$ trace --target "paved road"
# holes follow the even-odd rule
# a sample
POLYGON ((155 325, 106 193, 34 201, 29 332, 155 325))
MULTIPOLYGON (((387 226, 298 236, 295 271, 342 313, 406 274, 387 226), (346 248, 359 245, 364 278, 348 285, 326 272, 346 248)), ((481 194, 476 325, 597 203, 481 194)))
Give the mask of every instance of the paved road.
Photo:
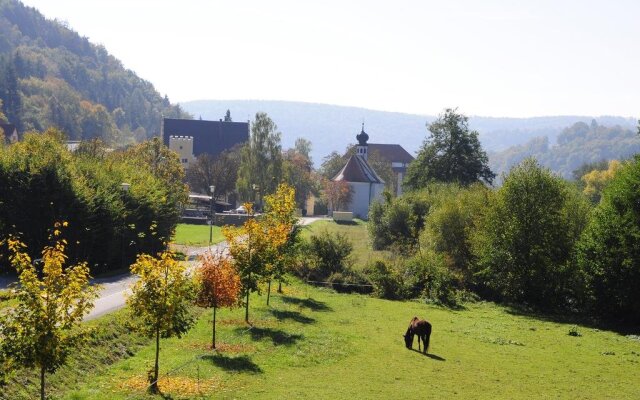
MULTIPOLYGON (((100 278, 92 280, 92 284, 100 284, 102 288, 92 310, 85 318, 85 320, 90 320, 124 307, 127 295, 130 287, 138 278, 128 273, 118 275, 106 278, 100 278)), ((214 252, 226 250, 226 241, 212 246, 200 247, 176 246, 176 248, 187 256, 187 260, 194 262, 198 255, 205 253, 209 249, 214 252)), ((15 278, 0 277, 0 289, 6 288, 10 283, 15 282, 15 278)), ((323 219, 318 217, 304 217, 300 219, 300 225, 307 225, 318 220, 323 219)))

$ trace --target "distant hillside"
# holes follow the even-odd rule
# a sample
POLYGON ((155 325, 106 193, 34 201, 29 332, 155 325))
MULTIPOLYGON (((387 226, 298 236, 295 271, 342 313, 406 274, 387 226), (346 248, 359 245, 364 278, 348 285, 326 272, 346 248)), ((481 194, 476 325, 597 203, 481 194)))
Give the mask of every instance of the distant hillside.
POLYGON ((511 167, 528 157, 535 157, 543 165, 567 179, 572 178, 572 172, 587 163, 594 163, 605 160, 619 159, 625 159, 640 152, 640 140, 635 129, 624 128, 618 125, 610 127, 604 126, 594 120, 589 124, 578 122, 563 130, 558 136, 555 144, 551 145, 546 137, 535 138, 524 144, 511 147, 500 152, 489 153, 491 169, 498 174, 509 171, 511 167))
MULTIPOLYGON (((296 137, 304 137, 312 141, 313 147, 312 154, 314 163, 318 166, 323 157, 335 150, 342 151, 351 143, 355 143, 355 136, 360 132, 362 120, 372 143, 398 143, 414 155, 427 135, 426 124, 434 120, 437 116, 419 115, 378 111, 361 108, 297 102, 274 101, 203 100, 182 103, 183 108, 197 118, 210 119, 218 119, 223 118, 227 109, 231 111, 232 118, 236 121, 244 121, 252 119, 257 111, 267 112, 281 130, 284 148, 292 147, 296 137)), ((584 116, 558 116, 554 117, 512 118, 470 117, 470 127, 479 131, 481 141, 487 151, 499 151, 514 145, 522 144, 537 136, 547 136, 552 144, 563 129, 577 122, 591 123, 592 117, 584 116)), ((634 119, 619 117, 598 117, 597 121, 602 125, 619 125, 630 128, 636 125, 634 119)))
POLYGON ((110 55, 104 47, 91 44, 87 39, 57 21, 48 20, 34 8, 28 7, 16 0, 0 0, 0 96, 6 116, 23 131, 32 129, 43 130, 51 126, 59 127, 72 139, 78 140, 98 137, 112 143, 125 143, 159 134, 161 115, 177 117, 186 115, 177 106, 171 105, 167 97, 162 97, 151 84, 137 76, 133 71, 125 69, 120 61, 110 55))

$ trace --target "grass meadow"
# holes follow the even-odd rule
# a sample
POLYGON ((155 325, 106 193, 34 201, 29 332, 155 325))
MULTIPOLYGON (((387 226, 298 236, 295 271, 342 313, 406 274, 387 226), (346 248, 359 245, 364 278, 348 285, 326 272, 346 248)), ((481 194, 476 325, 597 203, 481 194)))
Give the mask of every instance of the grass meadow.
MULTIPOLYGON (((532 315, 488 302, 469 303, 463 308, 454 310, 413 301, 405 302, 384 300, 356 294, 338 294, 329 289, 310 286, 292 278, 282 294, 272 294, 270 307, 266 305, 266 295, 253 294, 251 301, 250 325, 245 323, 243 308, 218 310, 217 351, 211 349, 211 310, 197 309, 197 325, 182 338, 163 339, 161 343, 160 386, 165 399, 411 399, 438 398, 509 399, 640 399, 640 336, 548 316, 532 315), (429 355, 405 349, 402 337, 413 315, 428 319, 433 325, 429 355)), ((50 394, 57 399, 160 399, 145 393, 147 373, 153 366, 154 348, 151 339, 143 338, 126 328, 130 317, 126 309, 88 323, 94 330, 89 342, 75 352, 68 365, 50 378, 50 394)), ((37 396, 37 371, 20 371, 7 387, 0 387, 0 399, 28 399, 37 396)), ((359 259, 376 256, 361 239, 364 225, 336 225, 328 220, 305 229, 306 233, 335 229, 344 230, 367 255, 359 254, 359 259)))
MULTIPOLYGON (((210 351, 211 319, 209 310, 203 312, 194 328, 182 339, 162 340, 160 387, 168 398, 293 399, 450 398, 522 399, 539 398, 593 399, 608 398, 640 398, 637 375, 640 370, 640 342, 637 337, 570 323, 553 322, 537 317, 518 314, 509 309, 489 303, 474 303, 461 310, 453 310, 412 302, 394 302, 358 295, 338 294, 326 289, 295 283, 285 287, 284 295, 272 295, 271 306, 265 304, 266 296, 254 296, 250 317, 253 327, 243 323, 243 309, 223 310, 218 317, 218 351, 210 351), (429 356, 406 349, 401 336, 414 315, 426 318, 434 325, 429 356)), ((146 372, 152 367, 153 346, 146 344, 132 356, 118 361, 95 376, 86 376, 79 387, 59 394, 66 399, 141 399, 152 398, 144 393, 146 372)))
MULTIPOLYGON (((209 243, 210 229, 210 225, 182 224, 177 224, 176 231, 172 242, 178 245, 195 246, 207 246, 209 243)), ((221 242, 225 239, 222 234, 221 227, 213 225, 213 244, 221 242)))

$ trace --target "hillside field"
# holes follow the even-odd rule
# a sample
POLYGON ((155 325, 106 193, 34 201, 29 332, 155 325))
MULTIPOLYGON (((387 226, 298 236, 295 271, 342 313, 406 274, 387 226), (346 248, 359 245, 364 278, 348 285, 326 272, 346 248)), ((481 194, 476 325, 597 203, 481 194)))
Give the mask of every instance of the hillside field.
MULTIPOLYGON (((338 294, 325 289, 295 283, 285 287, 285 294, 272 296, 270 308, 265 305, 265 296, 253 296, 250 317, 253 329, 243 323, 243 309, 221 311, 218 320, 218 352, 210 351, 211 321, 210 312, 202 314, 195 328, 181 339, 162 340, 161 371, 165 377, 159 384, 169 398, 226 398, 279 399, 393 398, 416 399, 431 396, 439 398, 566 398, 571 399, 640 398, 640 387, 637 383, 640 358, 640 342, 637 337, 515 314, 508 309, 488 303, 469 304, 465 309, 456 311, 412 302, 394 302, 357 295, 338 294), (406 349, 401 336, 414 315, 426 317, 434 326, 429 356, 406 349), (568 335, 573 330, 582 336, 568 335)), ((154 347, 147 345, 130 358, 119 361, 98 376, 86 378, 80 388, 66 392, 62 399, 140 399, 152 397, 143 394, 146 372, 152 365, 154 347)))

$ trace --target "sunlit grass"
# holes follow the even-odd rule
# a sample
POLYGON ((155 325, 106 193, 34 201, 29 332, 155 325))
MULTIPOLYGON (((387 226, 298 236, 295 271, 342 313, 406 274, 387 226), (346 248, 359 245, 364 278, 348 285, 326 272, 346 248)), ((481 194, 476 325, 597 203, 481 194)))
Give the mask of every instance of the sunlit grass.
MULTIPOLYGON (((413 302, 394 302, 357 295, 337 294, 329 290, 296 283, 286 287, 285 295, 272 295, 270 308, 265 305, 265 296, 253 296, 251 314, 253 328, 243 323, 243 309, 224 310, 218 314, 218 352, 211 351, 211 317, 209 312, 202 315, 197 324, 184 338, 162 340, 161 373, 166 379, 160 386, 170 398, 195 398, 194 390, 204 398, 298 399, 373 398, 423 399, 427 393, 436 398, 501 398, 505 399, 556 398, 597 399, 602 398, 640 398, 640 388, 636 381, 640 358, 640 341, 631 337, 586 326, 548 321, 512 312, 508 309, 489 303, 469 304, 466 309, 456 311, 413 302), (429 357, 406 349, 401 336, 414 314, 429 319, 434 326, 429 357), (569 335, 575 329, 583 336, 569 335)), ((105 373, 88 380, 79 389, 67 392, 66 399, 114 399, 147 398, 141 384, 153 362, 153 346, 148 345, 131 358, 119 361, 105 373)))
MULTIPOLYGON (((206 246, 209 244, 210 230, 210 225, 180 224, 178 224, 175 235, 173 239, 174 243, 179 245, 198 246, 206 246)), ((221 242, 225 239, 222 234, 221 227, 217 226, 213 226, 213 244, 221 242)))
POLYGON ((390 252, 384 251, 375 251, 371 250, 370 240, 368 235, 366 222, 356 219, 352 224, 339 224, 331 220, 325 220, 317 221, 307 226, 303 227, 302 236, 307 239, 313 235, 321 235, 326 232, 329 233, 344 233, 352 243, 354 247, 352 255, 355 269, 362 269, 371 262, 381 259, 390 257, 390 252))

